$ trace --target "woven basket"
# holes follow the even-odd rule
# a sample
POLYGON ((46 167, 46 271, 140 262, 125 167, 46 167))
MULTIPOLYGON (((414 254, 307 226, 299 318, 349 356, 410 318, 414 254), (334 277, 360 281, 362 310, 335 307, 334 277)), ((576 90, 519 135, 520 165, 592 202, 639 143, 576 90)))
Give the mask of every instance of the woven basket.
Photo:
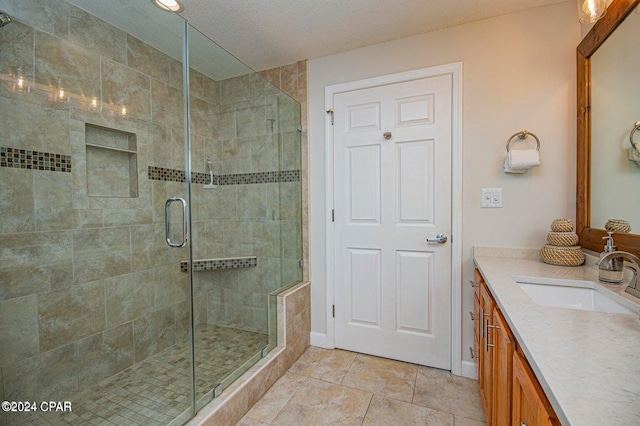
POLYGON ((621 233, 630 233, 631 229, 629 222, 625 220, 617 219, 609 219, 605 225, 605 229, 612 232, 621 233))
POLYGON ((573 232, 575 228, 573 221, 569 219, 562 218, 560 219, 554 219, 551 225, 551 231, 556 232, 573 232))
POLYGON ((577 245, 579 239, 578 235, 574 232, 549 232, 547 236, 547 241, 549 245, 566 247, 573 246, 577 245))
POLYGON ((583 264, 585 260, 585 256, 580 247, 581 246, 561 247, 549 245, 544 245, 540 251, 540 258, 545 263, 562 266, 578 266, 583 264))

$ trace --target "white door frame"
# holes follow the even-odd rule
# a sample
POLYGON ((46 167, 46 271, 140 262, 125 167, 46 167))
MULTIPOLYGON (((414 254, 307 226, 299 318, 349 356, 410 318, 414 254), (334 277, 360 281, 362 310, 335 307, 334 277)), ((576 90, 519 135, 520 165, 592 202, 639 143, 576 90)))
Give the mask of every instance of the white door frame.
MULTIPOLYGON (((451 243, 452 256, 451 275, 451 372, 456 375, 462 375, 462 298, 461 272, 462 264, 462 62, 450 64, 344 83, 325 87, 325 106, 327 111, 333 111, 333 96, 340 93, 449 74, 452 78, 452 127, 451 212, 452 216, 451 243)), ((326 216, 327 302, 326 306, 327 328, 327 337, 326 344, 328 348, 335 348, 335 322, 333 316, 333 306, 335 302, 335 284, 334 277, 335 267, 334 234, 335 230, 332 218, 332 211, 334 207, 334 141, 332 117, 329 113, 325 122, 327 168, 326 172, 326 191, 327 209, 326 216)))

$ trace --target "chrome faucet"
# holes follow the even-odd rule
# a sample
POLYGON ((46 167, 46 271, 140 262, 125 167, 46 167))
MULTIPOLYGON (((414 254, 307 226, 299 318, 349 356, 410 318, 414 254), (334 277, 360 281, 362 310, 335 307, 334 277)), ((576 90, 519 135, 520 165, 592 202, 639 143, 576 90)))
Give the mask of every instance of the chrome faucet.
POLYGON ((631 280, 625 291, 626 292, 636 297, 640 298, 640 288, 637 288, 637 279, 638 271, 640 268, 640 258, 630 253, 623 251, 614 251, 606 254, 601 258, 597 264, 598 268, 603 262, 607 262, 614 258, 623 258, 630 261, 634 263, 634 267, 628 267, 633 273, 631 280))

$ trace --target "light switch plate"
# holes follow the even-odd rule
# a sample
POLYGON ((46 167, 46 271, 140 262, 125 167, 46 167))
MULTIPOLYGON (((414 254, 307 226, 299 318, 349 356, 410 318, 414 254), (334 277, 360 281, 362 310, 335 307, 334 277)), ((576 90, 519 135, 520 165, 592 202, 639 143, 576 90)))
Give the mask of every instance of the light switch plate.
POLYGON ((481 205, 482 208, 502 208, 502 188, 482 188, 482 192, 481 205))

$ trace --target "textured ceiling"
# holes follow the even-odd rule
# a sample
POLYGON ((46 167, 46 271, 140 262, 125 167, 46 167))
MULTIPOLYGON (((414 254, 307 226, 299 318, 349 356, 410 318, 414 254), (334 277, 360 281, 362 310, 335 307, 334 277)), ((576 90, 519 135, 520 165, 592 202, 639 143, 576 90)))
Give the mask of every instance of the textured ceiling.
POLYGON ((292 63, 305 59, 311 59, 370 45, 536 7, 562 2, 566 0, 182 0, 185 10, 180 14, 200 31, 255 70, 261 70, 292 63))

